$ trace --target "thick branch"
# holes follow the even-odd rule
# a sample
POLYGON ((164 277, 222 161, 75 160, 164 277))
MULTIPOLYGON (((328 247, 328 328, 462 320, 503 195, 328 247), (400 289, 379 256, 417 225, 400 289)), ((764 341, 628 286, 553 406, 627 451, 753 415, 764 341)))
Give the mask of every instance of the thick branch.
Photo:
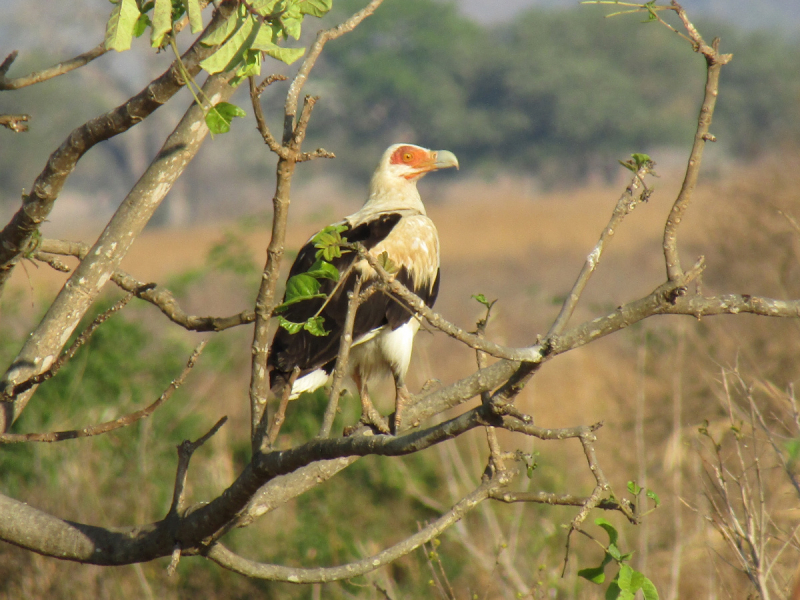
MULTIPOLYGON (((193 104, 167 140, 159 153, 125 199, 90 251, 61 290, 39 325, 29 337, 19 354, 3 377, 5 385, 15 385, 49 368, 83 316, 116 270, 131 246, 171 187, 198 151, 208 132, 202 109, 193 104)), ((209 77, 204 87, 205 94, 215 102, 227 99, 235 91, 226 81, 233 74, 220 74, 209 77)), ((17 397, 14 403, 4 403, 0 415, 0 431, 5 431, 26 406, 32 391, 17 397)))

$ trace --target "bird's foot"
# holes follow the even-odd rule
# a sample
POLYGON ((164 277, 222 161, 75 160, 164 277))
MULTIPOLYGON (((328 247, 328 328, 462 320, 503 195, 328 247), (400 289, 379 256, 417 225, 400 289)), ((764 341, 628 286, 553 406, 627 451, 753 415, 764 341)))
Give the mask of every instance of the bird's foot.
POLYGON ((380 433, 386 434, 390 434, 390 429, 386 421, 374 407, 371 406, 367 409, 362 409, 362 415, 360 419, 361 423, 370 427, 380 433))
POLYGON ((397 388, 396 404, 393 423, 393 432, 395 436, 400 432, 403 424, 402 419, 404 413, 404 409, 412 403, 412 395, 404 385, 397 388))

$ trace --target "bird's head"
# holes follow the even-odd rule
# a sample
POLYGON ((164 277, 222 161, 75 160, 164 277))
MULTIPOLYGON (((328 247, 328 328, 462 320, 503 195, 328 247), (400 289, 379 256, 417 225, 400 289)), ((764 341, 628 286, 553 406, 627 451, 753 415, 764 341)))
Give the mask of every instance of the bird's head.
POLYGON ((410 181, 416 181, 429 172, 441 169, 453 167, 458 168, 459 164, 455 155, 451 152, 444 150, 431 150, 407 143, 401 143, 390 146, 385 152, 378 167, 378 171, 383 172, 386 176, 400 178, 410 181))
POLYGON ((435 170, 459 166, 458 161, 453 153, 445 150, 434 151, 411 144, 403 143, 390 146, 384 153, 371 180, 369 197, 359 214, 359 218, 364 218, 368 215, 391 210, 412 210, 425 215, 425 210, 416 187, 416 182, 427 173, 435 170))

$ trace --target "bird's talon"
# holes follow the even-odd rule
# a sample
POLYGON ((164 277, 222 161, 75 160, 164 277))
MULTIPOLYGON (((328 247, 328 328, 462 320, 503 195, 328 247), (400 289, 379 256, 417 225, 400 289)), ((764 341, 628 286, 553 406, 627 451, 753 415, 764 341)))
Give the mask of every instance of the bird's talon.
POLYGON ((386 434, 390 434, 390 429, 385 420, 375 409, 373 409, 361 415, 360 422, 365 425, 374 429, 378 432, 386 434))

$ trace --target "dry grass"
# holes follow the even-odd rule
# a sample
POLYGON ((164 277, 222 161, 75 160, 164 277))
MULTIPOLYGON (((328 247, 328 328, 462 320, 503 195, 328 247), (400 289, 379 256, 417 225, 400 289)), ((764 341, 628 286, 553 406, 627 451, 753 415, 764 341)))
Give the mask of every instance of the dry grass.
MULTIPOLYGON (((736 367, 745 379, 782 390, 797 379, 798 324, 743 317, 708 319, 699 323, 673 317, 654 320, 549 362, 518 400, 540 425, 567 426, 604 420, 597 449, 615 488, 622 493, 628 480, 645 478, 664 503, 637 528, 621 525, 624 549, 637 549, 634 565, 654 580, 663 597, 746 597, 749 583, 719 557, 726 552, 719 536, 707 523, 697 429, 704 419, 718 425, 720 435, 729 435, 721 394, 720 369, 736 367)), ((488 335, 501 342, 525 345, 545 330, 559 309, 553 301, 568 289, 609 216, 621 188, 610 187, 535 194, 524 182, 510 179, 493 182, 472 181, 427 188, 422 193, 441 199, 428 205, 441 233, 443 285, 437 310, 469 329, 482 311, 469 295, 477 293, 500 299, 488 335)), ((709 265, 703 284, 707 292, 737 292, 798 298, 800 235, 790 218, 800 220, 800 173, 767 162, 703 183, 680 240, 685 262, 705 254, 709 265)), ((450 564, 458 594, 478 590, 484 598, 510 598, 520 580, 544 594, 552 587, 562 598, 574 595, 574 560, 565 583, 557 579, 563 535, 558 527, 571 513, 495 506, 478 521, 466 522, 478 547, 470 555, 462 529, 454 531, 440 552, 491 563, 465 572, 450 564), (498 533, 516 540, 505 567, 492 567, 498 556, 498 533)), ((198 589, 226 589, 229 596, 296 597, 296 588, 258 584, 217 572, 187 567, 174 581, 165 577, 162 564, 110 569, 76 566, 0 548, 0 580, 23 567, 30 574, 0 588, 0 597, 86 597, 134 596, 179 597, 198 589), (56 580, 71 577, 80 587, 71 591, 56 580)), ((574 318, 594 317, 653 288, 665 277, 659 235, 679 178, 665 175, 649 204, 639 207, 618 232, 574 318)), ((230 334, 238 347, 227 371, 197 376, 196 398, 186 409, 210 415, 229 414, 233 421, 196 472, 214 473, 200 488, 219 489, 238 469, 229 446, 246 433, 247 333, 230 334)), ((179 230, 149 230, 138 240, 123 267, 144 281, 166 282, 177 273, 203 265, 209 249, 233 223, 179 230)), ((435 377, 445 384, 473 371, 474 354, 441 335, 421 334, 411 372, 412 389, 435 377)), ((589 483, 576 445, 536 445, 541 465, 529 485, 559 491, 587 492, 589 483)), ((474 477, 484 451, 480 436, 459 442, 456 454, 426 455, 440 463, 441 489, 432 491, 435 501, 448 506, 453 486, 467 486, 458 476, 460 459, 474 477)), ((27 268, 30 282, 19 268, 13 279, 20 305, 16 318, 23 322, 47 304, 64 277, 49 270, 27 268)), ((193 286, 185 301, 189 309, 202 314, 238 312, 248 305, 248 296, 222 278, 210 293, 193 286)), ((335 198, 332 209, 303 209, 303 190, 296 197, 297 217, 289 232, 289 248, 297 248, 320 226, 358 207, 358 202, 335 198)), ((241 539, 252 545, 251 556, 281 557, 265 535, 296 517, 296 505, 241 539)), ((385 588, 416 573, 413 560, 383 571, 375 578, 385 588)), ((242 235, 258 265, 263 262, 267 234, 263 229, 242 235)), ((105 517, 74 509, 80 498, 69 496, 57 513, 104 524, 105 517)), ((375 587, 327 589, 333 597, 380 597, 375 587)), ((64 485, 75 490, 90 483, 75 465, 65 465, 64 485)), ((798 499, 784 494, 774 508, 781 519, 791 519, 798 499)), ((364 540, 364 553, 380 546, 385 540, 364 540)), ((581 597, 596 597, 597 589, 582 587, 581 597)), ((149 310, 146 319, 157 324, 161 316, 149 310)), ((786 581, 793 576, 790 567, 781 564, 786 581)), ((81 461, 103 460, 83 455, 81 461)))

